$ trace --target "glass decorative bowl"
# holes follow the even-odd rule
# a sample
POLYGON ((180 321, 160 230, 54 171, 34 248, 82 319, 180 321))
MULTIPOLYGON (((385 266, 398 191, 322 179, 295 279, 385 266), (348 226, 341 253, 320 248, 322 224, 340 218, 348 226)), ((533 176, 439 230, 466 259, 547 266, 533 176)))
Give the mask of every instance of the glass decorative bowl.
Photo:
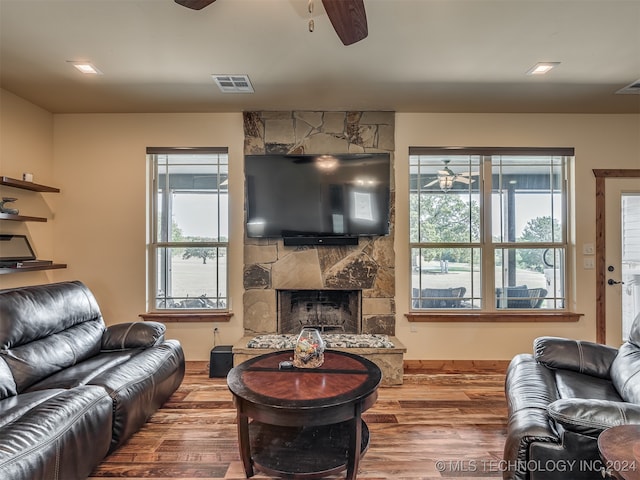
POLYGON ((325 345, 319 331, 313 328, 303 328, 297 339, 294 351, 294 355, 293 366, 299 368, 316 368, 322 365, 324 361, 324 355, 325 345))

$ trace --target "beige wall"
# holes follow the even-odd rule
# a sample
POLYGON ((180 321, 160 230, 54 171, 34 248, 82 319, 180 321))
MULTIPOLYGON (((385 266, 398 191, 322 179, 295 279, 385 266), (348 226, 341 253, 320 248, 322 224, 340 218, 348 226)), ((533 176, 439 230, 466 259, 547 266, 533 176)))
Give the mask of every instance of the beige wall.
MULTIPOLYGON (((231 190, 230 238, 243 238, 243 218, 243 130, 241 113, 225 114, 147 114, 55 115, 54 158, 56 183, 63 189, 56 218, 55 249, 57 260, 68 262, 69 268, 58 277, 80 279, 87 283, 97 297, 107 324, 139 320, 138 315, 146 311, 146 292, 147 176, 146 147, 212 146, 229 147, 229 183, 240 187, 231 190)), ((229 288, 231 309, 236 313, 230 323, 219 324, 218 343, 232 343, 242 336, 242 265, 243 259, 242 242, 230 242, 229 253, 230 271, 240 273, 231 276, 229 288)), ((167 336, 178 339, 184 344, 187 360, 207 359, 213 344, 213 324, 196 323, 184 324, 167 323, 167 336)))
MULTIPOLYGON (((61 194, 45 194, 54 220, 42 227, 24 223, 11 228, 40 228, 52 230, 50 242, 44 233, 41 247, 57 261, 69 263, 69 269, 43 273, 26 273, 0 277, 1 285, 33 284, 66 279, 82 279, 96 294, 107 323, 136 320, 146 307, 146 173, 145 150, 147 146, 228 146, 230 155, 231 237, 229 256, 232 322, 217 324, 220 332, 218 343, 231 344, 242 336, 242 245, 243 228, 242 113, 214 114, 101 114, 51 115, 10 95, 3 94, 0 131, 2 141, 0 175, 20 176, 25 168, 17 154, 28 149, 38 159, 30 158, 28 166, 38 178, 62 189, 61 194), (14 125, 13 118, 27 119, 14 125)), ((564 335, 591 340, 595 339, 595 271, 577 268, 574 310, 586 314, 579 323, 484 324, 418 324, 417 332, 412 333, 404 315, 409 308, 409 255, 405 240, 408 231, 407 156, 408 146, 550 146, 575 147, 576 151, 574 220, 577 251, 581 252, 582 243, 595 242, 593 168, 640 168, 640 115, 398 114, 396 120, 396 275, 397 335, 408 348, 406 359, 508 359, 516 353, 530 350, 533 338, 539 335, 564 335)), ((213 343, 213 324, 168 324, 168 336, 182 340, 188 360, 206 360, 213 343)), ((581 265, 581 254, 571 261, 581 265)))
MULTIPOLYGON (((34 174, 34 182, 42 184, 56 186, 52 175, 53 169, 53 126, 54 118, 52 114, 4 90, 0 90, 0 176, 22 179, 22 174, 26 172, 34 174)), ((8 187, 0 186, 0 196, 14 197, 19 200, 8 206, 19 209, 23 215, 47 218, 49 222, 26 222, 0 221, 0 233, 27 235, 38 257, 45 259, 51 259, 53 255, 53 236, 56 193, 41 193, 8 187)), ((53 277, 53 271, 43 271, 0 276, 0 289, 29 284, 49 283, 53 277)))

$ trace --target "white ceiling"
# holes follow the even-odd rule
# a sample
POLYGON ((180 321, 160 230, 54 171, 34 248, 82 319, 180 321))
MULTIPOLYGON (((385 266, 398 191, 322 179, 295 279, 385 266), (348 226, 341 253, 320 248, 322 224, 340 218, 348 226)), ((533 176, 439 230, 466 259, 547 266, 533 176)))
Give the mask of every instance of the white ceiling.
POLYGON ((252 110, 389 110, 407 112, 511 112, 640 113, 640 95, 615 95, 616 91, 640 79, 640 0, 365 0, 370 36, 359 43, 346 47, 338 40, 319 0, 314 0, 315 32, 308 32, 307 0, 220 0, 200 11, 189 10, 169 0, 0 0, 0 87, 55 113, 76 112, 222 112, 252 110), (210 74, 249 74, 255 94, 222 94, 210 74), (85 77, 72 67, 68 60, 91 60, 105 75, 85 77), (524 73, 538 61, 563 62, 546 76, 528 76, 524 73))

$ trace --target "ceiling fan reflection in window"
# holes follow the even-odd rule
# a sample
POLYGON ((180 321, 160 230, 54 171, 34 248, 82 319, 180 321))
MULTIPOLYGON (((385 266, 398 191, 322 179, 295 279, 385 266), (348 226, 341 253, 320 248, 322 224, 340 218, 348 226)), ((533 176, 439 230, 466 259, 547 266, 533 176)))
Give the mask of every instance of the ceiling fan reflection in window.
POLYGON ((470 177, 480 174, 477 172, 472 172, 454 173, 448 166, 450 160, 443 160, 445 167, 438 171, 436 179, 424 185, 424 188, 438 184, 440 188, 443 192, 447 192, 453 188, 454 181, 469 185, 475 181, 475 180, 470 177))
MULTIPOLYGON (((364 0, 322 0, 322 3, 329 18, 338 36, 344 45, 350 45, 358 42, 368 36, 368 28, 364 0)), ((215 2, 217 0, 175 0, 175 2, 181 5, 194 10, 200 10, 215 2)))

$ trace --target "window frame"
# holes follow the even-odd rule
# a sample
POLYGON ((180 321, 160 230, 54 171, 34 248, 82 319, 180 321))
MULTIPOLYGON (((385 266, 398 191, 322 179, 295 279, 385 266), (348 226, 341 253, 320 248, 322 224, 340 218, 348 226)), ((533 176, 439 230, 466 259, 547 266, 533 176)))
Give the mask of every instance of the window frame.
MULTIPOLYGON (((229 173, 229 159, 228 148, 222 147, 147 147, 148 173, 148 210, 147 253, 147 313, 139 315, 146 320, 171 321, 177 322, 186 321, 192 322, 207 321, 228 321, 232 315, 229 309, 229 268, 226 269, 224 281, 226 293, 225 297, 215 297, 224 299, 224 306, 209 306, 202 308, 158 308, 157 287, 160 281, 157 277, 158 259, 159 250, 163 248, 182 248, 196 246, 204 248, 223 248, 226 252, 227 262, 229 257, 229 238, 225 241, 221 241, 219 232, 218 241, 182 241, 178 242, 166 241, 159 241, 158 224, 159 207, 158 196, 159 189, 158 180, 158 156, 178 154, 185 155, 209 154, 226 156, 227 174, 227 180, 229 173)), ((217 201, 216 215, 219 223, 220 202, 217 201)), ((216 277, 218 282, 220 271, 216 266, 216 277)), ((224 164, 218 161, 217 168, 224 164)), ((216 194, 220 199, 220 189, 216 194)), ((229 198, 229 191, 227 187, 227 194, 229 198)))
MULTIPOLYGON (((410 288, 408 294, 409 307, 406 317, 411 321, 575 321, 579 319, 580 315, 568 311, 568 306, 572 304, 570 297, 571 266, 569 248, 571 244, 569 227, 570 175, 574 152, 574 148, 550 148, 454 147, 410 147, 408 160, 412 157, 422 155, 434 156, 441 155, 476 155, 480 157, 481 179, 488 179, 488 184, 483 180, 479 192, 481 216, 480 221, 481 236, 479 246, 482 252, 481 257, 481 288, 482 306, 475 308, 422 308, 414 306, 412 290, 413 251, 418 248, 459 247, 476 248, 477 243, 473 241, 465 244, 452 243, 446 244, 422 242, 418 239, 408 238, 409 256, 409 282, 410 288), (491 197, 497 186, 491 186, 491 176, 494 165, 491 159, 500 156, 526 156, 556 156, 563 157, 562 166, 564 170, 561 192, 561 205, 559 209, 562 220, 562 241, 534 243, 497 241, 492 238, 491 197), (529 247, 541 248, 548 247, 561 248, 565 251, 563 269, 563 302, 560 308, 556 303, 553 308, 537 309, 498 308, 494 301, 495 295, 494 291, 497 280, 494 274, 495 256, 497 251, 504 248, 526 248, 529 247)), ((412 189, 411 167, 409 170, 409 197, 415 193, 412 189)))

